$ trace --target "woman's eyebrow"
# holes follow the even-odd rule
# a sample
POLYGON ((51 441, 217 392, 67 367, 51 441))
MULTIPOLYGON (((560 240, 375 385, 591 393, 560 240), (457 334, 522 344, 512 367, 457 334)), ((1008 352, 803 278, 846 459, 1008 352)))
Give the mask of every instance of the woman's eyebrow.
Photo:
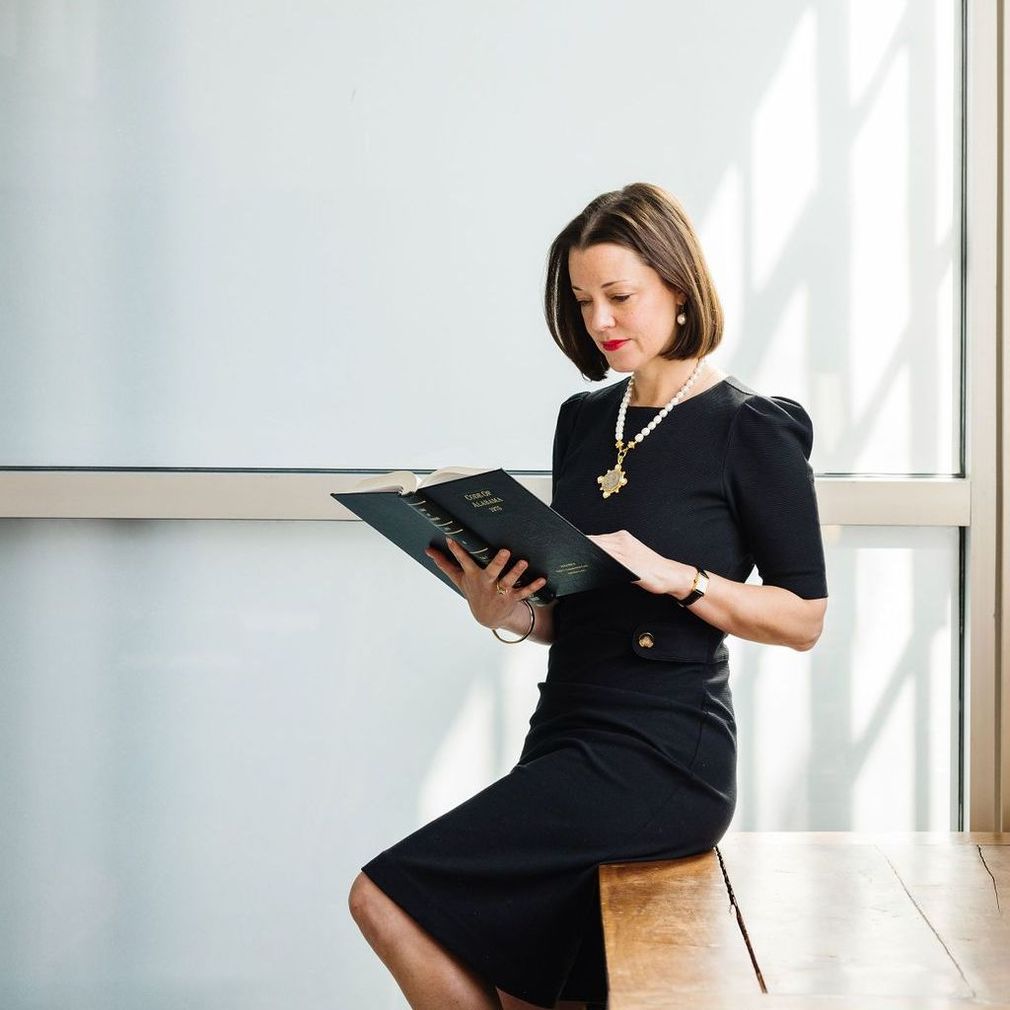
MULTIPOLYGON (((628 283, 627 279, 621 279, 619 280, 615 280, 604 283, 601 287, 606 288, 615 284, 624 283, 628 283)), ((573 291, 578 291, 583 290, 577 286, 573 284, 572 287, 573 291)))

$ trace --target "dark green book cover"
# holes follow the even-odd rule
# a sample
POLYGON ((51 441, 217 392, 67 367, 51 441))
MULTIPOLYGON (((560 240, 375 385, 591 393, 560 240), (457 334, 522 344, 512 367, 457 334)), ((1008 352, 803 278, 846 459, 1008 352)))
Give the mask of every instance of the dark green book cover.
MULTIPOLYGON (((638 575, 622 565, 504 470, 494 469, 445 480, 413 490, 363 490, 331 493, 331 496, 398 546, 461 596, 460 591, 423 552, 430 546, 449 554, 445 538, 451 535, 484 568, 502 547, 511 551, 505 570, 521 558, 529 563, 517 585, 521 587, 544 575, 548 583, 530 598, 531 603, 542 606, 557 597, 639 579, 638 575)), ((412 474, 398 471, 367 480, 381 483, 383 476, 417 480, 412 474)))

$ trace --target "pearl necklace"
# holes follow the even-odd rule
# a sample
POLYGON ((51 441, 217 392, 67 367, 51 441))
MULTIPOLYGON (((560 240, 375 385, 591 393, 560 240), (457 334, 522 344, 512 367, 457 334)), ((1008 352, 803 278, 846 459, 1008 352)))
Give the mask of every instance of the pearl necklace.
POLYGON ((700 359, 692 374, 678 392, 636 436, 625 446, 623 440, 626 410, 631 398, 634 382, 634 373, 630 378, 619 409, 615 430, 615 437, 618 456, 616 466, 597 478, 604 499, 617 492, 629 482, 621 466, 626 454, 643 440, 668 414, 671 408, 680 402, 695 383, 705 364, 705 359, 700 359))

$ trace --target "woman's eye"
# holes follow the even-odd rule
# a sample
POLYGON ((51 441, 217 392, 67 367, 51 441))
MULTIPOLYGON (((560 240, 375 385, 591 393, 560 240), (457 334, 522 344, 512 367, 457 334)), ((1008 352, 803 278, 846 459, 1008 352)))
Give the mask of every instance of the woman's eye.
MULTIPOLYGON (((630 298, 631 294, 627 294, 623 295, 617 295, 611 296, 612 300, 618 302, 624 302, 630 298)), ((590 306, 592 303, 589 301, 576 300, 578 305, 583 308, 590 306)))

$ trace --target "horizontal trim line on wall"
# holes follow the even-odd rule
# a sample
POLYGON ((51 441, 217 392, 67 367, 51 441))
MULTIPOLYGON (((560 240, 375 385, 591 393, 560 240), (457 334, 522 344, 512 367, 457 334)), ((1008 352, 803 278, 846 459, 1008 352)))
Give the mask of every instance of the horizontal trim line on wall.
MULTIPOLYGON (((72 468, 0 468, 0 518, 360 521, 328 495, 348 489, 359 479, 387 471, 203 470, 72 468)), ((970 479, 958 477, 817 477, 815 483, 821 525, 970 526, 970 479)), ((516 479, 545 502, 550 500, 550 474, 510 471, 516 479)))

